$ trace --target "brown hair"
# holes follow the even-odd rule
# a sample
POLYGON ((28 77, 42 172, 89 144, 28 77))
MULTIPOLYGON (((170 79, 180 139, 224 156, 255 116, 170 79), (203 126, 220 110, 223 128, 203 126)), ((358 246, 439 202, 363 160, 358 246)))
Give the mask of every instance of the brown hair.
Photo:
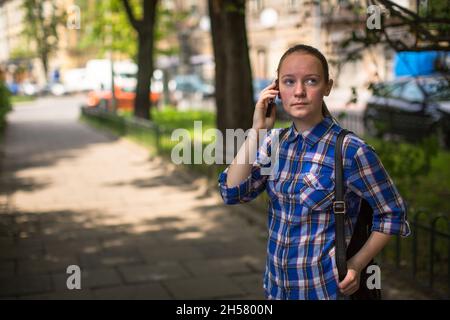
MULTIPOLYGON (((277 78, 279 78, 279 71, 282 63, 286 58, 288 56, 293 53, 299 52, 303 52, 314 56, 319 59, 323 68, 324 76, 325 76, 325 80, 328 84, 329 78, 329 70, 328 63, 326 59, 322 53, 314 47, 302 44, 298 44, 290 48, 284 53, 280 59, 277 69, 277 78)), ((326 105, 324 101, 322 101, 322 114, 325 118, 325 116, 329 116, 333 118, 326 105)))

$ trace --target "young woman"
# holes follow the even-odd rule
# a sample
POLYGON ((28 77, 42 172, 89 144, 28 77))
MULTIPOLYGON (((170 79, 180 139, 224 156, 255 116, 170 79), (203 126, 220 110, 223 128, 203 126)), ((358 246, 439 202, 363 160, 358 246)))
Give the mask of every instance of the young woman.
POLYGON ((373 210, 372 232, 368 240, 358 253, 347 261, 348 271, 346 277, 340 283, 335 260, 335 232, 332 205, 334 197, 334 154, 337 135, 343 129, 333 120, 322 98, 329 95, 333 82, 329 77, 328 65, 324 56, 315 48, 304 45, 297 45, 287 50, 281 58, 277 70, 277 81, 262 90, 255 107, 252 130, 230 166, 218 176, 221 195, 227 205, 250 201, 264 191, 269 194, 267 259, 264 280, 264 288, 267 299, 335 299, 348 297, 359 289, 360 272, 380 251, 395 233, 406 237, 410 233, 404 202, 373 149, 357 136, 350 134, 345 137, 342 150, 344 167, 346 214, 346 239, 349 243, 362 199, 366 200, 373 210), (272 108, 270 117, 265 117, 269 99, 278 97, 282 100, 284 110, 292 117, 292 125, 280 136, 281 129, 272 129, 276 116, 276 108, 272 108), (261 168, 269 166, 272 152, 278 152, 278 164, 273 175, 262 174, 261 168), (258 141, 258 131, 269 130, 263 141, 258 141), (272 150, 275 135, 281 140, 272 150))

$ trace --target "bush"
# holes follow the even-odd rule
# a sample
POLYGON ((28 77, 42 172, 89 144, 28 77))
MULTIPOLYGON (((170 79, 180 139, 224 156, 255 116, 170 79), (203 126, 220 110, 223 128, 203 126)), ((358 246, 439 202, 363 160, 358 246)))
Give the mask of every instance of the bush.
POLYGON ((6 118, 6 114, 11 110, 10 93, 5 84, 0 79, 0 130, 4 128, 6 118))

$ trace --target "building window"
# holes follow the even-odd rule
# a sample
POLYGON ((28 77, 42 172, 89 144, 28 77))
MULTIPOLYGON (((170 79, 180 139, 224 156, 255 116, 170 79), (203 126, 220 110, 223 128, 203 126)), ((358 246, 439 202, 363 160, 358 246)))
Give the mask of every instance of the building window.
POLYGON ((256 14, 261 12, 264 8, 264 1, 262 0, 250 0, 248 4, 249 6, 249 10, 252 14, 256 14))
POLYGON ((257 51, 257 57, 256 66, 257 70, 256 75, 258 78, 266 78, 267 76, 267 56, 266 49, 262 48, 259 48, 257 51))
POLYGON ((287 0, 288 10, 290 13, 294 13, 300 11, 301 1, 299 0, 287 0))

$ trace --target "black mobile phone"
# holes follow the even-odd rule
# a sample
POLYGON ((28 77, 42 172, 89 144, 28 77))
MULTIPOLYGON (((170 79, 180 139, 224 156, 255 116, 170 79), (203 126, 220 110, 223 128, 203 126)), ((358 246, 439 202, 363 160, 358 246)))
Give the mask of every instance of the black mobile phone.
MULTIPOLYGON (((275 106, 275 99, 269 99, 268 103, 268 107, 266 111, 266 117, 270 117, 272 110, 275 106)), ((276 79, 275 82, 275 90, 279 90, 278 85, 278 79, 276 79)))

